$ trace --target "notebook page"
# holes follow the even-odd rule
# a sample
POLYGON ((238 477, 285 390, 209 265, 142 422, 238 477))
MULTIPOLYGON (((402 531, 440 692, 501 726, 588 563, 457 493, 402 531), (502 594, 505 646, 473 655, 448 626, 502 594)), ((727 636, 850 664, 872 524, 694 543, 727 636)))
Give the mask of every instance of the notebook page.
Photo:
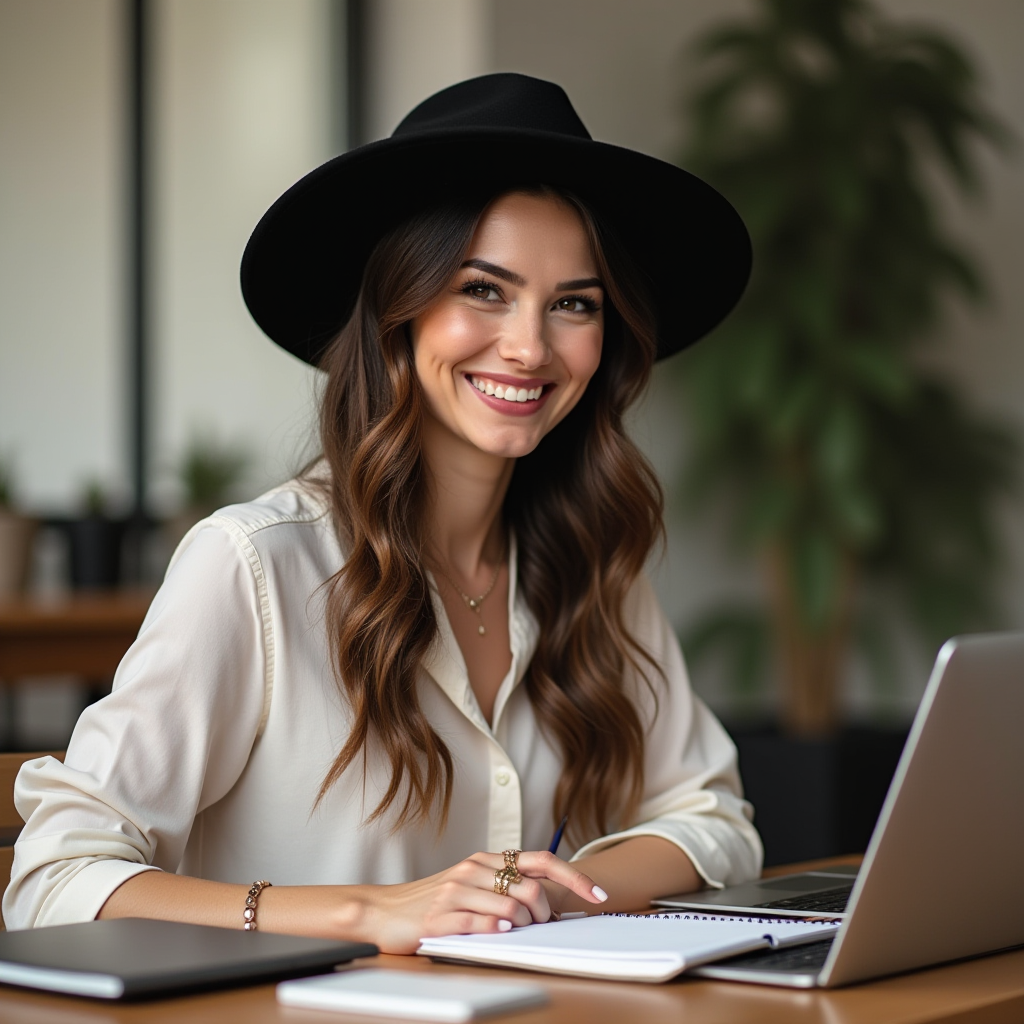
POLYGON ((594 977, 664 980, 688 968, 743 952, 776 944, 785 945, 828 937, 839 928, 838 922, 751 918, 685 912, 653 915, 610 915, 530 926, 502 934, 448 936, 421 940, 419 954, 594 977))

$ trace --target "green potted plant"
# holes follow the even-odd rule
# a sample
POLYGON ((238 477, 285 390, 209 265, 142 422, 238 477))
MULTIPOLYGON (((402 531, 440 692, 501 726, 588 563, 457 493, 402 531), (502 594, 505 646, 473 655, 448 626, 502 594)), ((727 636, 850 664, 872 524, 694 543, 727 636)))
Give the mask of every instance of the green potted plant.
POLYGON ((34 536, 38 525, 36 520, 21 513, 17 509, 15 502, 12 460, 0 457, 0 599, 11 598, 21 593, 25 588, 28 580, 34 536))
POLYGON ((978 194, 977 143, 1005 146, 1008 137, 979 95, 976 71, 957 45, 936 31, 890 21, 864 0, 760 0, 752 17, 721 24, 698 41, 691 56, 696 80, 689 97, 691 128, 684 164, 714 183, 740 210, 752 234, 756 264, 747 295, 716 337, 677 360, 694 444, 683 486, 693 508, 728 507, 736 546, 759 562, 767 585, 768 607, 720 606, 684 631, 692 662, 716 649, 728 653, 737 683, 750 685, 775 662, 781 670, 781 722, 790 735, 831 735, 840 721, 839 686, 858 641, 879 676, 886 671, 890 609, 878 600, 885 593, 932 647, 954 632, 996 623, 992 583, 1002 552, 994 520, 995 502, 1012 487, 1020 449, 1008 428, 971 410, 953 380, 921 359, 951 293, 976 301, 985 295, 977 265, 942 225, 938 177, 966 196, 978 194))
POLYGON ((248 468, 250 460, 248 454, 239 447, 223 444, 206 435, 196 431, 187 445, 177 469, 177 475, 184 497, 182 510, 169 521, 168 528, 171 540, 175 545, 193 525, 229 502, 248 468))

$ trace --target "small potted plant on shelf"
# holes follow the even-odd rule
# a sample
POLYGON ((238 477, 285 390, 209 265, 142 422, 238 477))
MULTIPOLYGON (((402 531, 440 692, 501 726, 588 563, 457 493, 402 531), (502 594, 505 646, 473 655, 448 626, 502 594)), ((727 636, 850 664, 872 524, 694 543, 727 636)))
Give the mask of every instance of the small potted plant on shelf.
POLYGON ((72 587, 76 589, 111 589, 121 583, 122 551, 126 523, 124 519, 111 515, 109 498, 103 485, 96 479, 89 479, 83 488, 81 500, 83 515, 66 521, 70 543, 70 566, 72 587))
POLYGON ((0 457, 0 599, 13 597, 23 592, 27 584, 31 562, 33 542, 38 524, 36 520, 19 512, 15 504, 12 460, 0 457))
POLYGON ((171 541, 176 544, 195 523, 208 516, 231 500, 249 465, 249 455, 239 447, 224 444, 194 431, 177 468, 177 474, 184 496, 183 508, 167 524, 171 541))

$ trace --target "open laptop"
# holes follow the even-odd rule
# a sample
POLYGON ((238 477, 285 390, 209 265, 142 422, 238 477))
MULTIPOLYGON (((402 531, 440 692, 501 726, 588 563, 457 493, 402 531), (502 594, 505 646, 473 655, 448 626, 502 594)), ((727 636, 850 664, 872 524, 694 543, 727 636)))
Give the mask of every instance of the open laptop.
POLYGON ((859 873, 852 879, 820 872, 766 882, 768 898, 757 903, 743 902, 754 887, 739 887, 739 900, 728 889, 699 895, 712 899, 670 898, 659 905, 809 914, 811 910, 780 907, 777 900, 804 901, 814 888, 828 890, 850 889, 843 925, 833 939, 796 948, 752 953, 695 969, 690 973, 706 977, 801 987, 833 987, 1024 944, 1024 633, 961 637, 946 642, 939 654, 859 873))

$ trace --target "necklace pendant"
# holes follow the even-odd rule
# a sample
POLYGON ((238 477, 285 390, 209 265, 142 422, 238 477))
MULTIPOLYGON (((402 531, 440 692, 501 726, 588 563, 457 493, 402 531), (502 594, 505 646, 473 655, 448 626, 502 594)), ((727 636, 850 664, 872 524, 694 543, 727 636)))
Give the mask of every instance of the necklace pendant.
POLYGON ((470 599, 468 602, 469 607, 475 611, 478 606, 479 602, 475 599, 470 599))
POLYGON ((478 634, 481 636, 485 635, 485 628, 482 624, 478 626, 478 634))

